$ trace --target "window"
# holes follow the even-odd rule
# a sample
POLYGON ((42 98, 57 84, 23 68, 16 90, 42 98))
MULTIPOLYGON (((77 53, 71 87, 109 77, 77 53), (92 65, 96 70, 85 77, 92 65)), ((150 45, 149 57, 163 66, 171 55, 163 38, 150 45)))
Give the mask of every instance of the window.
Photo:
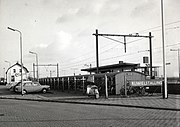
POLYGON ((11 76, 11 81, 14 82, 15 80, 15 76, 11 76))
POLYGON ((32 83, 25 83, 24 86, 28 87, 32 86, 32 83))
POLYGON ((16 73, 16 69, 13 69, 13 72, 16 73))
POLYGON ((36 82, 35 83, 34 81, 33 86, 40 86, 40 84, 36 82))

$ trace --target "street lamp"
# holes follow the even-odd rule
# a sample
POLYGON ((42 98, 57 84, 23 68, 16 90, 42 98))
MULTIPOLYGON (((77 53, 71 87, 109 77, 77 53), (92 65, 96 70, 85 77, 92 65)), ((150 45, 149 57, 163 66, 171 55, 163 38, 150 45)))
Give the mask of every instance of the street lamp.
POLYGON ((180 77, 180 49, 170 49, 170 51, 174 51, 178 52, 178 60, 179 72, 179 79, 180 77))
MULTIPOLYGON (((11 65, 11 62, 7 61, 3 61, 9 64, 9 69, 11 65)), ((10 82, 11 80, 11 72, 10 75, 8 75, 10 82)), ((6 83, 7 81, 7 71, 6 73, 6 83)))
POLYGON ((3 68, 4 78, 5 80, 5 68, 3 68))
POLYGON ((30 51, 29 52, 29 53, 37 55, 36 56, 36 60, 37 72, 37 80, 39 83, 39 79, 38 68, 38 54, 34 52, 30 51))
POLYGON ((167 79, 166 64, 166 50, 165 46, 166 48, 165 44, 165 40, 164 27, 164 6, 163 8, 164 4, 163 6, 163 0, 161 0, 161 14, 162 28, 162 41, 163 55, 163 74, 164 78, 163 91, 163 99, 167 99, 168 98, 167 87, 167 79))
POLYGON ((71 70, 74 70, 74 77, 76 75, 75 72, 75 70, 78 70, 78 68, 71 68, 71 70))
POLYGON ((22 53, 23 55, 22 48, 22 34, 20 30, 19 32, 19 30, 8 27, 7 26, 8 29, 19 33, 20 35, 20 51, 21 61, 20 59, 21 63, 21 89, 22 97, 24 93, 23 92, 23 77, 22 73, 23 69, 23 62, 22 53))

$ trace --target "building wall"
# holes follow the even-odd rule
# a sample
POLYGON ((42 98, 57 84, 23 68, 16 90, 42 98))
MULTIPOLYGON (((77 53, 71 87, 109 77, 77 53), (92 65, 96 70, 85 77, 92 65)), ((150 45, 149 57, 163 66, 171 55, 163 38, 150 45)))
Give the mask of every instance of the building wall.
MULTIPOLYGON (((17 82, 21 81, 21 70, 20 72, 21 68, 21 67, 17 65, 14 66, 8 70, 7 75, 7 83, 17 82)), ((25 70, 24 68, 22 71, 23 76, 23 80, 27 80, 28 78, 28 74, 25 70)))

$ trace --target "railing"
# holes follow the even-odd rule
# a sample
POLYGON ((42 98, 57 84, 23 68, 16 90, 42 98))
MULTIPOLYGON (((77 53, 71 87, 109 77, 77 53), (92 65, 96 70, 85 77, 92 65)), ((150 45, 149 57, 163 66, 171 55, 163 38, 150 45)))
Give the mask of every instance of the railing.
POLYGON ((115 94, 115 73, 111 73, 113 74, 95 74, 90 76, 94 76, 94 83, 88 81, 88 77, 91 75, 82 75, 72 76, 58 77, 54 77, 40 78, 39 81, 42 85, 50 85, 50 87, 52 90, 67 91, 82 92, 80 93, 85 94, 86 92, 87 85, 94 84, 98 86, 99 91, 100 95, 106 95, 108 91, 109 94, 115 94), (107 91, 106 88, 106 81, 107 83, 107 91), (107 76, 107 79, 104 77, 107 76))
MULTIPOLYGON (((45 85, 50 85, 50 88, 53 90, 63 91, 72 92, 70 91, 79 92, 83 94, 85 94, 86 93, 87 85, 94 84, 98 86, 98 88, 100 95, 106 95, 104 96, 108 97, 108 95, 112 95, 119 94, 116 92, 120 91, 120 94, 123 95, 134 94, 139 93, 136 91, 140 91, 142 93, 139 88, 141 88, 141 86, 134 87, 133 89, 128 89, 129 87, 125 85, 126 83, 127 83, 128 79, 125 84, 123 84, 122 83, 122 88, 116 88, 118 84, 117 82, 116 84, 116 74, 118 73, 105 73, 107 74, 102 74, 84 75, 69 76, 59 77, 53 77, 43 78, 39 79, 40 83, 45 85), (89 82, 89 77, 93 77, 93 83, 91 82, 89 82), (134 90, 136 92, 131 92, 134 90), (125 86, 126 86, 126 90, 125 87, 125 86)), ((176 83, 170 83, 172 84, 168 84, 168 93, 171 93, 180 94, 180 85, 176 83)), ((150 86, 149 89, 146 89, 146 92, 160 93, 162 88, 160 87, 162 86, 150 86)), ((130 80, 129 83, 131 82, 130 80)), ((137 80, 136 83, 137 85, 137 80)), ((148 81, 147 79, 146 81, 148 81)), ((143 92, 143 89, 142 90, 143 92)))

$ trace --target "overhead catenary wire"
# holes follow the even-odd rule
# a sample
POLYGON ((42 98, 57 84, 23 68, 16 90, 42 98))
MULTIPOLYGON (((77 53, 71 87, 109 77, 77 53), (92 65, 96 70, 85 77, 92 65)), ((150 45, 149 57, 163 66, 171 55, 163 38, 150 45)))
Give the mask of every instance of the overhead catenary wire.
MULTIPOLYGON (((83 61, 83 62, 92 58, 94 58, 94 56, 91 56, 91 57, 80 59, 81 60, 75 59, 75 61, 74 62, 70 61, 69 62, 68 64, 64 65, 63 64, 62 62, 62 66, 68 66, 70 65, 79 63, 83 61)), ((118 44, 105 50, 99 53, 101 54, 105 53, 105 52, 114 48, 115 46, 116 48, 118 44)), ((103 46, 105 47, 109 47, 109 45, 105 45, 107 46, 103 46)), ((80 58, 79 56, 78 58, 80 58)))
MULTIPOLYGON (((125 56, 129 56, 132 55, 137 54, 137 52, 133 52, 133 53, 121 55, 107 58, 103 59, 100 60, 103 61, 104 61, 117 58, 125 56)), ((86 61, 84 60, 89 60, 90 58, 94 58, 92 57, 88 58, 87 58, 77 62, 73 64, 67 66, 63 66, 63 68, 67 68, 75 66, 82 66, 83 64, 84 63, 80 64, 76 64, 79 63, 86 61)), ((171 47, 172 46, 179 45, 180 43, 176 43, 176 44, 167 45, 166 47, 171 47)), ((155 50, 163 48, 161 47, 157 47, 155 49, 154 47, 153 53, 154 51, 155 50)), ((113 48, 113 47, 109 49, 104 51, 105 52, 101 52, 104 53, 109 50, 113 48)), ((90 63, 94 62, 95 61, 90 61, 90 63)), ((115 45, 114 47, 116 47, 115 45)))
MULTIPOLYGON (((143 30, 139 31, 139 33, 142 33, 146 31, 152 30, 158 28, 162 27, 160 26, 161 25, 157 26, 143 30)), ((165 26, 168 26, 174 24, 180 23, 180 20, 172 22, 169 23, 166 23, 165 26)))
MULTIPOLYGON (((69 60, 73 61, 71 60, 77 60, 77 59, 87 55, 90 55, 88 54, 94 51, 89 51, 91 52, 85 53, 85 54, 78 57, 76 57, 72 59, 67 60, 69 63, 69 60)), ((103 37, 117 42, 122 43, 124 43, 118 40, 107 37, 103 36, 103 37)), ((172 24, 179 23, 180 21, 176 21, 174 22, 168 23, 165 25, 171 25, 172 24)), ((140 39, 139 39, 132 41, 128 42, 128 44, 138 41, 144 39, 142 38, 140 39)), ((176 29, 180 28, 179 26, 175 26, 175 27, 166 28, 169 29, 176 29)), ((159 26, 151 28, 144 30, 142 31, 144 31, 152 29, 159 28, 159 26)), ((157 30, 153 30, 156 31, 160 31, 161 29, 157 30)), ((107 47, 105 46, 101 48, 107 47)), ((142 32, 141 30, 140 32, 142 32)))
MULTIPOLYGON (((137 52, 132 52, 132 53, 120 55, 112 57, 101 59, 101 61, 105 61, 114 59, 127 56, 129 56, 139 53, 137 52)), ((82 64, 75 64, 77 65, 67 66, 69 67, 64 67, 65 69, 68 68, 68 69, 72 67, 82 67, 82 64)), ((167 45, 166 47, 171 47, 172 46, 179 45, 180 43, 176 43, 176 44, 167 45)), ((160 49, 163 47, 156 47, 158 48, 154 48, 156 49, 160 49)), ((90 61, 90 63, 95 62, 94 60, 92 61, 90 61)), ((168 60, 171 59, 170 57, 168 60)), ((156 60, 156 62, 157 62, 157 61, 156 60)))
MULTIPOLYGON (((174 22, 168 23, 165 25, 170 25, 175 24, 180 22, 180 21, 176 21, 174 22)), ((161 26, 158 26, 144 30, 143 31, 151 30, 152 29, 156 29, 160 27, 161 26)), ((177 26, 168 28, 166 29, 178 29, 179 27, 180 26, 177 26)), ((86 60, 91 60, 89 59, 94 57, 90 57, 88 58, 82 59, 80 62, 84 61, 83 62, 86 60)), ((90 55, 88 54, 92 52, 88 52, 87 54, 86 52, 86 55, 81 56, 83 55, 79 56, 80 58, 87 55, 90 55)), ((141 40, 142 39, 137 39, 139 40, 135 40, 127 43, 133 43, 133 42, 141 40)), ((114 48, 110 48, 110 49, 108 49, 100 53, 105 53, 107 51, 111 49, 113 49, 114 48)), ((72 59, 74 60, 78 59, 76 58, 78 57, 74 58, 72 59)), ((121 42, 117 41, 120 43, 123 43, 121 42)), ((75 64, 78 62, 73 63, 75 64)), ((155 30, 153 31, 158 31, 156 30, 155 30)), ((110 39, 111 41, 112 39, 113 38, 110 39)), ((107 36, 106 38, 108 39, 107 36)), ((141 30, 140 32, 142 32, 141 30)), ((105 45, 104 47, 106 47, 105 45)), ((154 49, 156 49, 155 47, 154 49)), ((114 40, 115 39, 113 39, 113 40, 114 40)))
MULTIPOLYGON (((137 54, 139 52, 132 52, 132 53, 120 55, 116 56, 103 59, 102 58, 102 62, 103 60, 107 60, 116 58, 126 56, 137 54)), ((167 45, 166 47, 171 47, 172 46, 179 45, 180 43, 176 43, 176 44, 167 45)), ((161 49, 163 47, 157 47, 159 48, 155 48, 157 49, 161 49)))
MULTIPOLYGON (((82 56, 87 56, 88 55, 89 56, 91 54, 95 55, 93 54, 94 50, 91 51, 87 52, 82 55, 72 58, 67 59, 64 61, 62 61, 62 63, 67 63, 65 61, 72 62, 70 61, 78 60, 78 59, 84 57, 82 56)), ((112 44, 109 44, 104 46, 100 48, 103 49, 106 47, 110 47, 108 46, 112 44)), ((85 57, 85 59, 86 59, 86 58, 85 57)), ((76 62, 77 61, 75 61, 75 62, 76 62)))
MULTIPOLYGON (((89 60, 95 57, 93 56, 91 57, 85 58, 77 61, 71 62, 69 64, 63 65, 62 63, 62 66, 68 66, 71 65, 70 66, 74 64, 75 64, 86 61, 87 60, 89 60)), ((113 49, 111 48, 107 50, 113 49)), ((106 49, 105 51, 107 51, 106 49)))

